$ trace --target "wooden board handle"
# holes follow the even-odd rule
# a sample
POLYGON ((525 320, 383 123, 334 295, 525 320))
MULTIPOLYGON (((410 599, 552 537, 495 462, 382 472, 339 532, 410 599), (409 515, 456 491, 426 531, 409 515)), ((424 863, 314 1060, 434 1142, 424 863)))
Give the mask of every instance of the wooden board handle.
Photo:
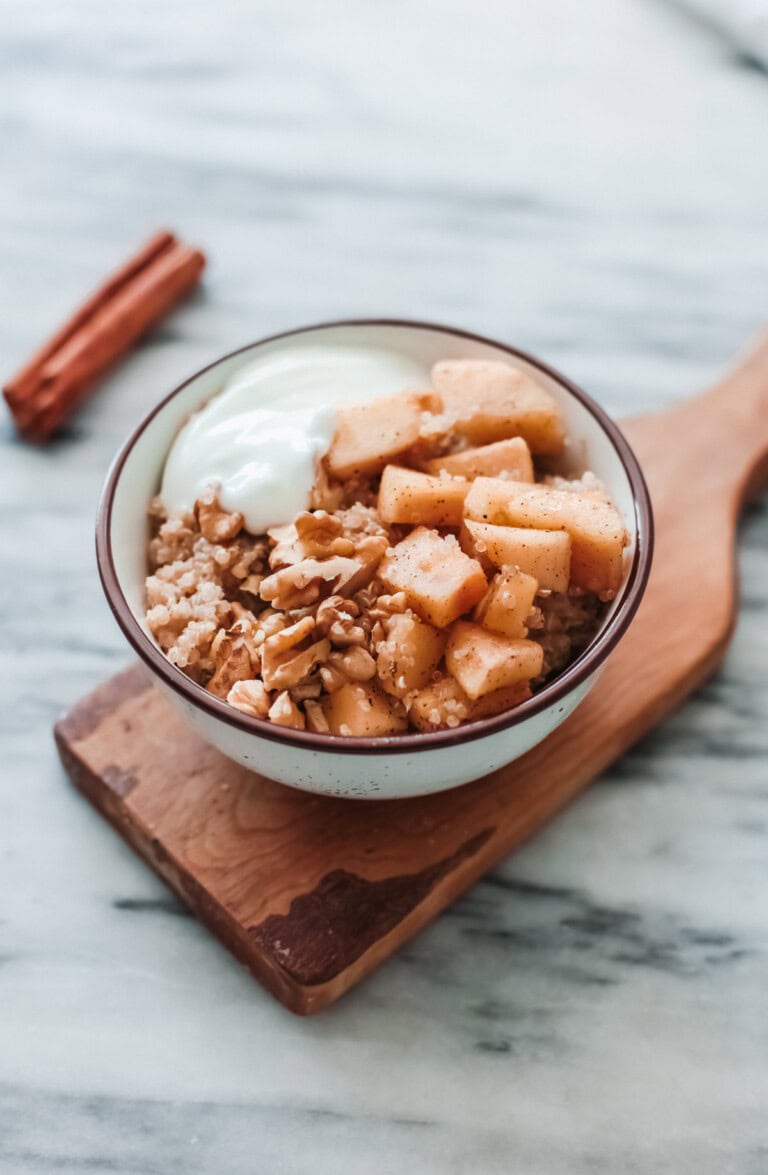
POLYGON ((652 429, 654 445, 680 448, 680 477, 695 477, 702 484, 702 492, 710 495, 714 484, 720 488, 724 503, 737 513, 745 499, 755 495, 768 480, 768 328, 756 340, 751 349, 710 389, 653 417, 640 418, 629 427, 634 437, 652 429))
POLYGON ((755 495, 768 481, 768 328, 756 340, 750 351, 713 387, 698 397, 702 415, 712 423, 711 432, 718 451, 718 466, 722 471, 728 485, 737 495, 736 506, 740 507, 744 500, 755 495))

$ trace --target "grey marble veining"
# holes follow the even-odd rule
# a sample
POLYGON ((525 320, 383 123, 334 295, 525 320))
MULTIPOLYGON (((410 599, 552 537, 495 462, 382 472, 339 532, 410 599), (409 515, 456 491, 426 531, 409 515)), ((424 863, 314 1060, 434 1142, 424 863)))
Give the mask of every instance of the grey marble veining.
POLYGON ((291 1018, 252 982, 66 785, 49 729, 60 709, 128 659, 98 588, 92 553, 92 518, 107 464, 126 432, 163 391, 209 358, 275 329, 341 315, 390 314, 448 321, 518 342, 563 368, 620 415, 666 404, 713 379, 764 320, 768 303, 768 81, 667 4, 624 0, 353 3, 158 3, 115 6, 6 0, 0 14, 0 356, 8 374, 91 283, 157 224, 169 223, 211 253, 205 288, 124 363, 47 451, 26 448, 0 418, 0 1169, 4 1174, 313 1172, 565 1175, 624 1172, 760 1175, 768 1170, 768 898, 768 502, 747 512, 741 536, 743 611, 724 672, 557 820, 337 1008, 312 1022, 291 1018))

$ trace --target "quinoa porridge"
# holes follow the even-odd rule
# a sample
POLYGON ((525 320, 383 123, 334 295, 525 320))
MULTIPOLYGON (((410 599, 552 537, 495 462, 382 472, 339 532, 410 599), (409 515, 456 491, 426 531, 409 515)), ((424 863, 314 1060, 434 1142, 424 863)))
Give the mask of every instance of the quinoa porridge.
MULTIPOLYGON (((553 397, 526 373, 500 361, 450 360, 434 365, 430 387, 343 405, 313 423, 312 446, 292 442, 296 462, 291 491, 305 507, 280 518, 279 511, 288 508, 265 491, 254 498, 237 497, 243 478, 238 466, 229 482, 196 470, 187 501, 164 491, 150 505, 146 623, 163 653, 182 673, 247 715, 284 726, 343 736, 391 736, 406 730, 435 731, 515 708, 576 658, 598 629, 607 604, 621 587, 628 533, 601 483, 587 471, 574 481, 555 473, 566 443, 564 423, 553 397), (265 525, 264 498, 278 514, 274 525, 265 525)), ((194 462, 176 440, 166 468, 185 471, 194 462)), ((246 467, 259 473, 251 451, 246 467)))

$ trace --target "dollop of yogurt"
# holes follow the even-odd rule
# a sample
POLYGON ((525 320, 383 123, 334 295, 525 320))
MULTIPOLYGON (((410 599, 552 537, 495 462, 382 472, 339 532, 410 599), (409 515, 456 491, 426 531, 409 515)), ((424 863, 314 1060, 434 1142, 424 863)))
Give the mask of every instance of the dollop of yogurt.
POLYGON ((166 460, 160 494, 166 512, 189 511, 208 488, 216 487, 222 508, 242 513, 247 530, 255 534, 291 521, 298 512, 307 508, 318 462, 330 447, 336 427, 338 407, 428 385, 428 370, 405 355, 382 349, 332 345, 297 344, 287 351, 283 342, 235 371, 217 393, 185 423, 175 439, 166 460))

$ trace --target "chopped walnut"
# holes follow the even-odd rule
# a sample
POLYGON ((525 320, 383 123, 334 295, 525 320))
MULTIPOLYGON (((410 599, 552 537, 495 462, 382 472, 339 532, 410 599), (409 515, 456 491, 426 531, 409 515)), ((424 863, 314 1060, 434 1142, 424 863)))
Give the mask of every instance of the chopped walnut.
POLYGON ((211 543, 223 543, 234 539, 242 529, 244 522, 243 515, 237 512, 227 512, 219 505, 217 492, 209 489, 195 504, 195 511, 201 534, 211 543))
POLYGON ((372 619, 384 621, 393 615, 404 613, 408 606, 408 600, 405 592, 397 592, 392 594, 383 594, 378 597, 373 605, 369 608, 368 613, 372 619))
POLYGON ((370 583, 356 593, 354 597, 354 601, 358 607, 363 616, 367 615, 374 606, 379 596, 385 594, 389 591, 377 577, 374 577, 370 583))
POLYGON ((365 630, 362 626, 355 624, 353 617, 342 613, 329 629, 328 635, 332 643, 337 646, 365 646, 367 642, 367 635, 365 630))
POLYGON ((351 539, 342 537, 343 525, 340 519, 324 510, 313 512, 304 512, 298 515, 294 522, 298 544, 305 558, 325 558, 333 555, 350 556, 355 553, 355 544, 351 539))
POLYGON ((242 712, 255 717, 265 717, 270 709, 270 696, 262 681, 255 679, 238 681, 232 687, 227 695, 227 702, 242 712))
POLYGON ((330 643, 326 640, 320 641, 308 647, 300 648, 314 630, 315 624, 312 616, 308 616, 266 638, 261 648, 262 674, 265 683, 269 689, 284 689, 296 685, 307 676, 318 662, 325 660, 330 650, 330 643))
POLYGON ((305 718, 303 713, 292 699, 287 691, 282 691, 277 697, 269 709, 268 714, 269 720, 276 724, 297 729, 305 729, 305 718))
POLYGON ((302 554, 298 546, 298 537, 294 523, 270 528, 267 533, 270 541, 273 545, 269 553, 268 562, 270 569, 274 570, 297 563, 303 558, 302 554))
POLYGON ((365 630, 356 620, 360 611, 354 600, 338 596, 333 596, 319 605, 317 612, 318 630, 329 637, 333 644, 338 646, 363 645, 367 644, 367 635, 365 630))
POLYGON ((156 503, 152 512, 152 523, 159 528, 150 543, 149 563, 154 572, 146 579, 147 624, 161 648, 171 661, 203 685, 216 669, 216 663, 211 656, 211 645, 220 629, 227 630, 243 611, 238 597, 240 582, 232 572, 235 568, 247 575, 262 568, 266 550, 265 541, 245 534, 226 544, 213 544, 200 532, 195 514, 179 514, 163 519, 156 503))
POLYGON ((341 652, 332 652, 328 658, 328 666, 332 669, 338 670, 348 681, 363 682, 370 680, 376 675, 376 662, 367 650, 358 646, 352 646, 341 652))
POLYGON ((285 614, 270 608, 266 608, 259 615, 257 620, 256 643, 261 644, 269 637, 285 628, 289 624, 285 614))
POLYGON ((267 637, 263 647, 264 660, 272 659, 292 649, 297 645, 314 630, 315 622, 311 616, 307 616, 295 623, 267 637))
POLYGON ((267 638, 261 648, 262 672, 263 678, 270 689, 293 687, 304 681, 316 666, 326 660, 331 650, 330 641, 325 637, 308 644, 310 636, 315 634, 315 622, 313 616, 307 616, 267 638))
POLYGON ((325 664, 320 667, 319 674, 326 693, 331 694, 349 682, 348 678, 344 672, 334 664, 325 664))
POLYGON ((319 599, 321 591, 330 587, 343 594, 347 588, 352 595, 360 579, 367 573, 367 567, 356 560, 340 556, 334 556, 326 560, 305 559, 294 565, 283 568, 264 579, 260 589, 261 598, 271 603, 276 609, 287 610, 312 604, 319 599))
POLYGON ((269 537, 275 544, 269 556, 269 566, 274 570, 297 564, 306 559, 322 559, 337 555, 347 557, 355 554, 355 541, 342 535, 342 523, 338 517, 323 510, 312 512, 306 511, 299 514, 291 525, 270 528, 269 537))
POLYGON ((389 547, 389 540, 386 535, 372 534, 361 537, 355 544, 355 558, 365 564, 374 568, 383 557, 389 547))
POLYGON ((264 681, 270 689, 285 689, 298 685, 312 672, 316 665, 321 664, 328 658, 331 646, 327 639, 323 638, 303 650, 284 654, 278 663, 265 662, 263 666, 264 681))
POLYGON ((233 686, 239 681, 253 678, 254 672, 246 638, 242 636, 232 636, 225 634, 217 639, 216 659, 217 663, 214 673, 207 686, 209 691, 225 699, 233 686))
POLYGON ((359 617, 360 609, 355 601, 340 595, 332 595, 320 603, 317 607, 315 618, 317 630, 321 635, 326 635, 333 624, 339 619, 342 614, 354 618, 359 617))

